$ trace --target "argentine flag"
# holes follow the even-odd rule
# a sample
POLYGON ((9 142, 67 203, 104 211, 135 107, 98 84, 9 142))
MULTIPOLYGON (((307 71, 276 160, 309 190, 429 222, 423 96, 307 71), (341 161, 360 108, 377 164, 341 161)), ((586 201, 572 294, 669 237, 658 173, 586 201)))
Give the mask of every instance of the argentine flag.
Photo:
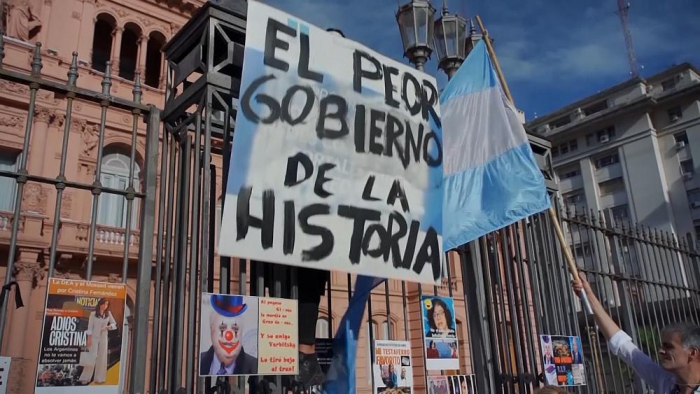
POLYGON ((482 39, 474 48, 458 71, 446 86, 440 98, 444 150, 443 246, 446 251, 464 244, 484 235, 549 208, 550 204, 543 177, 536 163, 523 126, 518 119, 514 105, 505 97, 485 45, 482 39))

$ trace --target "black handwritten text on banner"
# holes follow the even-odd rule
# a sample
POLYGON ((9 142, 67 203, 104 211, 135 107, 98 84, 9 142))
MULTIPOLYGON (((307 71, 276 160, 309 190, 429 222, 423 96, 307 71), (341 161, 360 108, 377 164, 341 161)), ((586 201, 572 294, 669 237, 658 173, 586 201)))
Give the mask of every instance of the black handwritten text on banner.
POLYGON ((220 254, 282 264, 438 284, 444 273, 444 259, 442 251, 442 136, 439 125, 438 94, 434 78, 376 53, 362 45, 317 28, 287 14, 257 2, 250 0, 243 76, 219 246, 220 254))

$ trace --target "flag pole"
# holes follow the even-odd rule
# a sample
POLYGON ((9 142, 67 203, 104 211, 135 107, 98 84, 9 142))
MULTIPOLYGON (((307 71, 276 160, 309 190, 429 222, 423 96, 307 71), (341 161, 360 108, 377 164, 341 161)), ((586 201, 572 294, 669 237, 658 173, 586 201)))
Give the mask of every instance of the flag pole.
MULTIPOLYGON (((548 210, 549 215, 569 269, 570 273, 574 280, 579 280, 579 273, 568 243, 565 238, 553 204, 552 204, 548 210)), ((507 99, 514 104, 514 101, 507 83, 492 45, 488 32, 485 28, 479 15, 476 15, 475 19, 482 33, 482 36, 500 82, 502 88, 507 99)), ((586 294, 584 290, 581 290, 580 295, 581 300, 588 314, 592 316, 593 312, 586 294)))

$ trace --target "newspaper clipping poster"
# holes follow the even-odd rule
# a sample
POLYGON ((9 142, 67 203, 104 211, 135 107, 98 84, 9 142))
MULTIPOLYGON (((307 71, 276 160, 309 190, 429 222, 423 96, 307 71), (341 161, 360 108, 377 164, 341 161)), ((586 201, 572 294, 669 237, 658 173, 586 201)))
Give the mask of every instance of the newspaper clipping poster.
POLYGON ((458 340, 456 334, 456 322, 453 299, 448 297, 432 296, 423 295, 421 298, 421 307, 423 320, 424 334, 424 343, 426 358, 426 366, 427 370, 459 370, 459 361, 458 340))
POLYGON ((571 336, 540 335, 541 342, 542 354, 546 381, 548 385, 571 386, 585 385, 585 374, 583 354, 581 344, 580 337, 571 336))
POLYGON ((476 386, 475 375, 451 375, 447 376, 428 376, 428 394, 477 394, 476 386))
POLYGON ((201 314, 199 376, 271 375, 298 375, 298 313, 296 300, 235 295, 203 293, 201 314))
POLYGON ((110 394, 120 393, 120 367, 123 342, 126 285, 119 283, 106 283, 49 278, 35 393, 40 394, 77 394, 81 393, 110 394))
POLYGON ((411 343, 406 341, 376 340, 374 343, 375 349, 375 361, 373 365, 374 380, 375 384, 374 393, 395 394, 409 394, 413 393, 413 380, 411 354, 411 343))

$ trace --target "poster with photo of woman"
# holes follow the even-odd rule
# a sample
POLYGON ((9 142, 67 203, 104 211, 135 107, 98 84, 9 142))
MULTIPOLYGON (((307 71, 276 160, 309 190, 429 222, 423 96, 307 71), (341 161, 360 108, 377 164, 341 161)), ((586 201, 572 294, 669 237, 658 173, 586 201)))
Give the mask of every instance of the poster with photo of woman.
POLYGON ((423 326, 425 352, 427 361, 426 366, 427 370, 459 370, 459 348, 456 327, 456 323, 453 299, 448 297, 432 296, 423 295, 421 298, 421 306, 423 326))
POLYGON ((41 348, 37 371, 36 394, 77 394, 81 393, 116 394, 120 392, 121 376, 121 360, 123 341, 126 288, 125 284, 67 280, 50 278, 48 288, 42 335, 41 348))

